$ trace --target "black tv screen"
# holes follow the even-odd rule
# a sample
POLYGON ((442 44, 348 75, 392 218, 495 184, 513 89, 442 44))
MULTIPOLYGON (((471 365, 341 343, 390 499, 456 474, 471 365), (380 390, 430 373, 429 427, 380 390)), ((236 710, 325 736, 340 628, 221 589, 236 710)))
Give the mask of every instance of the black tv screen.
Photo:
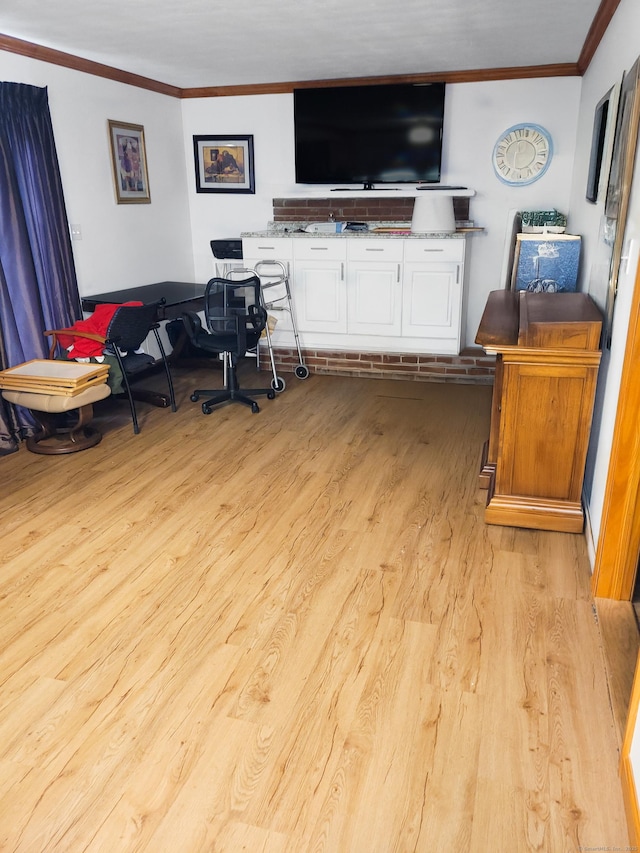
POLYGON ((445 83, 430 83, 311 88, 294 89, 295 165, 297 182, 319 184, 354 184, 434 182, 440 181, 445 83))

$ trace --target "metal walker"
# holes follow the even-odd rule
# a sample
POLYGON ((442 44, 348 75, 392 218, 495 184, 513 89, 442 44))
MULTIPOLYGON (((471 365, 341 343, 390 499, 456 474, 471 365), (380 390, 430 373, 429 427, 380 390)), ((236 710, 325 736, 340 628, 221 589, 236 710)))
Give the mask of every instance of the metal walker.
MULTIPOLYGON (((268 311, 285 311, 289 313, 293 333, 299 361, 294 371, 297 378, 302 380, 308 378, 309 370, 304 363, 295 317, 287 270, 284 263, 274 260, 266 260, 256 263, 254 270, 261 283, 261 292, 263 300, 263 307, 268 311), (270 301, 265 298, 266 291, 279 286, 284 286, 284 292, 279 295, 275 294, 270 301)), ((285 387, 284 379, 277 377, 268 321, 265 330, 273 375, 272 388, 278 392, 283 391, 285 387)))

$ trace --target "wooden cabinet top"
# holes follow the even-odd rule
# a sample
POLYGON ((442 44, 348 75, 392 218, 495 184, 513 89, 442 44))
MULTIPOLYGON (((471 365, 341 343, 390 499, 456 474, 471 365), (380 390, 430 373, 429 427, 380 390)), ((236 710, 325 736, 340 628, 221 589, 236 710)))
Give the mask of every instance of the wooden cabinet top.
POLYGON ((500 290, 490 292, 475 342, 487 349, 497 349, 516 346, 534 348, 595 350, 599 348, 602 325, 602 314, 588 294, 578 293, 535 293, 500 290))

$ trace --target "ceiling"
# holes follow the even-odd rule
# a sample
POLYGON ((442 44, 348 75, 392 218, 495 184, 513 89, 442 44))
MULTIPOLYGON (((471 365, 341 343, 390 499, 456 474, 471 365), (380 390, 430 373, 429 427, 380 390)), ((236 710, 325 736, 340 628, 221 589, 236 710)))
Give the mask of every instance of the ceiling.
POLYGON ((0 0, 0 28, 4 34, 181 88, 230 86, 296 81, 436 73, 577 62, 601 0, 431 0, 250 0, 225 5, 202 0, 91 0, 0 0))

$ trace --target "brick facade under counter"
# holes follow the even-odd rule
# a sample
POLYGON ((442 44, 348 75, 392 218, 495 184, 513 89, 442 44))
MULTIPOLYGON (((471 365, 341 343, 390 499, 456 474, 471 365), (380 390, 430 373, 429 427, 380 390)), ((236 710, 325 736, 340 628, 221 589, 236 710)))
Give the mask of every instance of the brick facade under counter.
MULTIPOLYGON (((273 222, 320 222, 329 221, 330 217, 339 222, 348 221, 377 222, 411 222, 415 198, 394 198, 390 191, 390 197, 377 197, 367 198, 362 195, 352 198, 310 198, 294 197, 273 199, 273 222)), ((469 197, 459 197, 453 196, 454 213, 456 221, 467 221, 469 217, 469 197)))
MULTIPOLYGON (((488 356, 481 348, 468 348, 459 355, 413 354, 349 352, 302 348, 303 359, 311 374, 315 373, 347 376, 394 379, 434 382, 450 382, 466 384, 493 384, 496 357, 488 356)), ((300 362, 296 348, 274 347, 274 356, 277 372, 291 375, 300 362)), ((270 370, 270 363, 267 348, 263 343, 260 349, 260 365, 262 370, 270 370)))

